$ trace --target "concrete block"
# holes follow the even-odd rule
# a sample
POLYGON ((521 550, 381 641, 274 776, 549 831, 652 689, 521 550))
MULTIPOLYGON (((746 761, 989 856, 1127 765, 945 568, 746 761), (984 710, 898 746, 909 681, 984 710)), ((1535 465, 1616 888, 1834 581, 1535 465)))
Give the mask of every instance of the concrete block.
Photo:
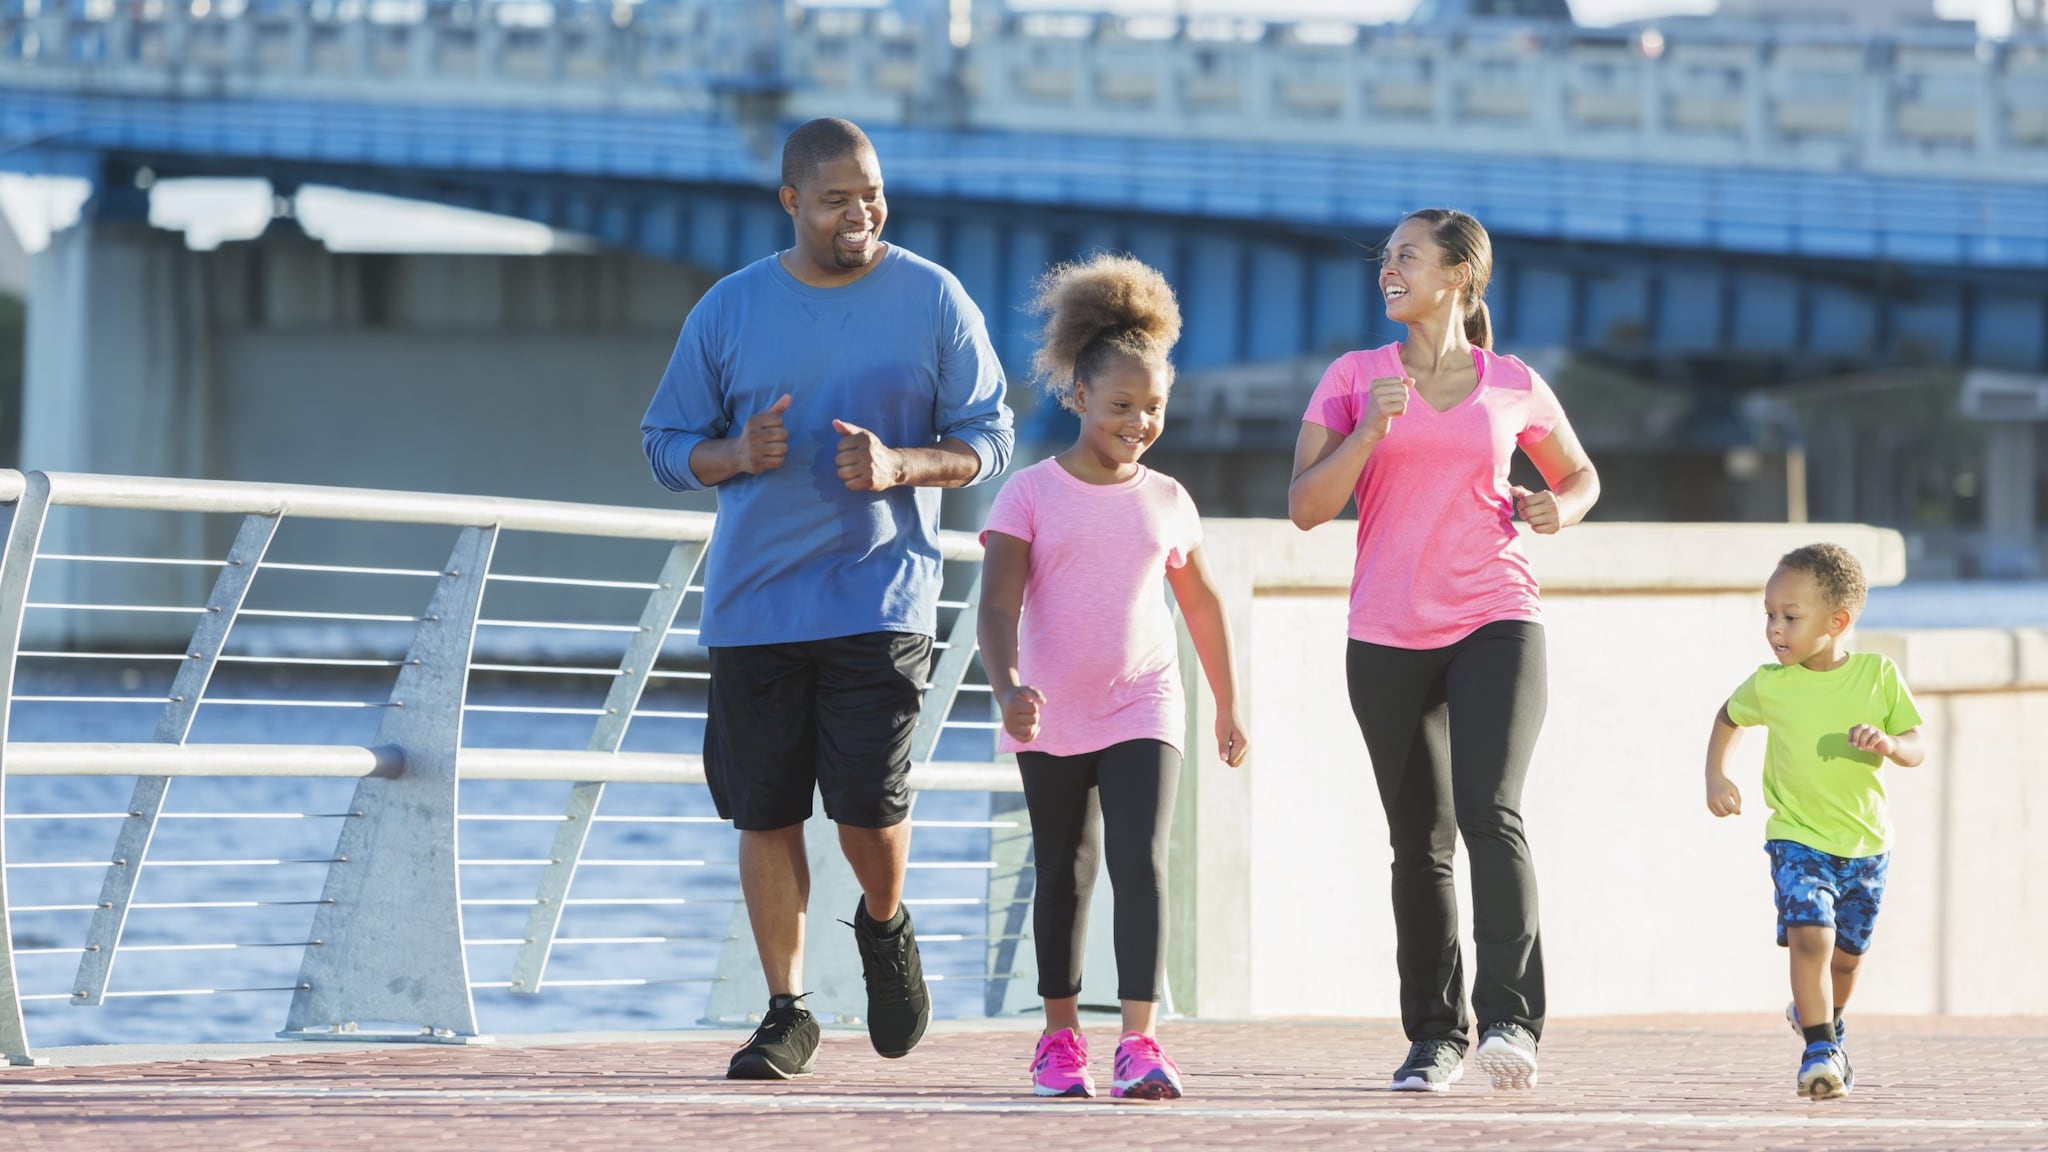
POLYGON ((1910 688, 1917 693, 1996 690, 2016 684, 2018 640, 2014 632, 1997 629, 1931 629, 1858 634, 1857 645, 1866 650, 1885 654, 1896 663, 1910 688))

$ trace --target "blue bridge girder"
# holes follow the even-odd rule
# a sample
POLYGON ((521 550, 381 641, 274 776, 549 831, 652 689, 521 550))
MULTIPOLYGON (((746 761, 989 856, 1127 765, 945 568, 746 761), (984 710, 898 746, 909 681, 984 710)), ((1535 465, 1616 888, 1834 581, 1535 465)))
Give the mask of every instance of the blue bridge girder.
POLYGON ((1494 231, 1500 264, 1492 297, 1504 341, 1679 363, 1755 381, 1897 363, 1965 363, 2048 371, 2048 118, 2048 42, 1984 45, 1943 32, 1883 44, 1816 34, 1678 41, 1653 61, 1619 33, 1354 31, 1349 45, 1312 44, 1297 26, 1205 30, 1185 21, 1150 39, 1091 15, 1049 24, 975 5, 966 48, 914 5, 854 14, 687 0, 627 9, 526 4, 548 20, 536 29, 489 16, 523 7, 499 3, 460 27, 437 6, 407 25, 321 3, 194 19, 207 2, 99 19, 27 11, 15 0, 0 64, 0 168, 81 175, 117 188, 133 173, 262 175, 285 188, 316 182, 484 208, 590 234, 607 243, 725 271, 787 244, 787 224, 772 197, 779 132, 809 114, 851 114, 878 142, 895 205, 894 238, 952 265, 989 315, 1006 358, 1021 366, 1033 335, 1019 309, 1046 263, 1100 247, 1127 249, 1168 271, 1191 317, 1181 361, 1192 369, 1324 352, 1384 336, 1368 249, 1403 212, 1431 203, 1470 209, 1494 231), (1846 99, 1817 83, 1846 60, 1860 69, 1846 99), (1198 115, 1193 105, 1235 86, 1240 104, 1198 115), (1139 102, 1143 78, 1179 102, 1139 102), (474 59, 469 74, 450 63, 463 43, 474 59))

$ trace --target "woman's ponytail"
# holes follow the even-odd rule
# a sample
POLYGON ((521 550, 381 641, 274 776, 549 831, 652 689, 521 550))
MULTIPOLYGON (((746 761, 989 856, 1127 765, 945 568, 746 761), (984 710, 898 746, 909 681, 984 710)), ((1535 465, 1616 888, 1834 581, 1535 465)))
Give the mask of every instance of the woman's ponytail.
POLYGON ((1464 326, 1465 333, 1472 346, 1491 351, 1493 345, 1493 332, 1490 317, 1490 311, 1483 298, 1474 297, 1467 302, 1464 326))

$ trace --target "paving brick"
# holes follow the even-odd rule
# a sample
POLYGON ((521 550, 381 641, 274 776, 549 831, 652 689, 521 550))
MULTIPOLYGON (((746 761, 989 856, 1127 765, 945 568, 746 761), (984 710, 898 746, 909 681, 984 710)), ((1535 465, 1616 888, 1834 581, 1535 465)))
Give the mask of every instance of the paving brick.
POLYGON ((0 1143, 19 1150, 120 1148, 123 1152, 232 1152, 372 1148, 702 1148, 880 1150, 918 1147, 1006 1152, 1085 1146, 1196 1150, 1456 1147, 1464 1149, 1875 1150, 2048 1148, 2048 1020, 1857 1017, 1851 1039, 1859 1082, 1850 1099, 1813 1104, 1791 1093, 1799 1045, 1774 1015, 1553 1021, 1543 1042, 1543 1087, 1525 1094, 1494 1094, 1478 1070, 1445 1096, 1386 1092, 1387 1073, 1406 1051, 1397 1026, 1381 1021, 1168 1024, 1161 1039, 1186 1071, 1187 1098, 1166 1104, 1034 1100, 1027 1092, 1031 1034, 1016 1029, 935 1031, 909 1059, 882 1061, 859 1034, 829 1033, 814 1078, 780 1085, 723 1081, 731 1035, 441 1048, 395 1045, 348 1051, 308 1048, 267 1055, 0 1071, 0 1143))

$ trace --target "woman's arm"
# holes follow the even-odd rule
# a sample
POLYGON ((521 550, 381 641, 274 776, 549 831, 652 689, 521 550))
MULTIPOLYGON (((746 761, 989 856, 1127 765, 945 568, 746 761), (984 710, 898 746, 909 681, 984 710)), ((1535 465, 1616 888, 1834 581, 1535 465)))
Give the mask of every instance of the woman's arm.
POLYGON ((1298 437, 1288 497, 1290 520, 1304 531, 1335 518, 1344 509, 1374 448, 1390 433, 1394 420, 1405 413, 1412 379, 1404 376, 1373 379, 1360 422, 1349 434, 1305 419, 1298 437))
POLYGON ((1518 487, 1513 489, 1518 513, 1538 534, 1551 534, 1581 522, 1601 495, 1599 477, 1568 419, 1561 415, 1556 427, 1542 440, 1525 446, 1523 450, 1545 479, 1548 492, 1534 492, 1518 487))
POLYGON ((1168 579, 1216 704, 1217 718, 1215 731, 1219 757, 1232 768, 1242 764, 1249 746, 1238 706, 1232 642, 1222 602, 1206 569, 1201 547, 1190 550, 1184 566, 1168 569, 1168 579))
POLYGON ((1337 517, 1348 502, 1374 443, 1362 441, 1356 433, 1347 436, 1320 424, 1304 421, 1298 435, 1288 496, 1289 517, 1296 526, 1305 531, 1337 517))

